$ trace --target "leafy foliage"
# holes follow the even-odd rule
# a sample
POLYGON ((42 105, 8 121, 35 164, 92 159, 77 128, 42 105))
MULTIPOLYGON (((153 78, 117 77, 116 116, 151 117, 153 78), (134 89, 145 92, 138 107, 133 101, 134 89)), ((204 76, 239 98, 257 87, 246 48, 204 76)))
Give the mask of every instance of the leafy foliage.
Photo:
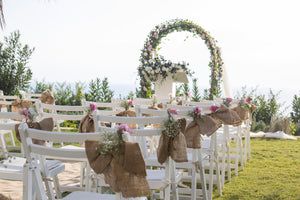
POLYGON ((300 97, 299 97, 296 95, 294 95, 294 98, 292 102, 292 108, 291 117, 293 122, 295 123, 299 123, 300 121, 300 97))
POLYGON ((20 41, 20 35, 19 30, 11 33, 9 37, 4 37, 4 43, 0 42, 0 90, 4 90, 3 91, 5 95, 13 95, 18 94, 19 90, 26 90, 29 86, 30 81, 32 77, 32 72, 28 65, 28 62, 31 56, 34 51, 34 48, 31 49, 27 44, 23 46, 20 41))
POLYGON ((96 78, 95 80, 91 80, 89 84, 89 93, 85 95, 85 96, 88 101, 101 102, 111 102, 111 98, 112 98, 114 93, 113 91, 109 89, 109 85, 107 77, 106 77, 102 80, 102 82, 100 78, 96 78))
POLYGON ((200 96, 200 95, 199 89, 197 85, 197 80, 196 78, 191 81, 193 81, 193 85, 192 92, 193 93, 192 96, 191 100, 194 101, 199 102, 201 97, 200 96))
POLYGON ((50 89, 51 92, 53 89, 53 84, 49 83, 45 83, 45 80, 41 81, 35 81, 35 83, 34 87, 32 87, 30 88, 32 92, 33 93, 35 94, 39 94, 43 92, 47 89, 50 89))

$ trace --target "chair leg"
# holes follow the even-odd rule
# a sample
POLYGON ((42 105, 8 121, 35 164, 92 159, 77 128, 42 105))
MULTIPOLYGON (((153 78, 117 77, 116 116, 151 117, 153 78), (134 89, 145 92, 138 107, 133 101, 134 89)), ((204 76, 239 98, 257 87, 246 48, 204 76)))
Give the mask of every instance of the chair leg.
POLYGON ((179 197, 178 192, 178 186, 176 182, 175 184, 176 180, 176 174, 175 161, 171 159, 170 160, 170 170, 171 174, 170 178, 172 185, 171 184, 172 188, 171 186, 172 190, 172 199, 174 200, 178 200, 179 197))
MULTIPOLYGON (((202 189, 203 199, 206 200, 208 199, 207 192, 207 188, 205 174, 204 168, 203 164, 202 149, 199 149, 198 154, 198 162, 200 174, 201 184, 202 189)), ((197 198, 193 198, 191 199, 195 199, 197 198)), ((197 190, 197 185, 196 188, 197 190)), ((196 189, 195 192, 196 194, 196 189)))
POLYGON ((61 192, 59 186, 59 181, 57 176, 55 176, 53 177, 54 183, 54 187, 56 194, 56 198, 61 199, 62 197, 61 192))
POLYGON ((33 184, 32 179, 33 179, 32 170, 29 169, 29 165, 30 164, 26 163, 23 168, 23 200, 32 200, 33 198, 33 186, 32 188, 33 184))

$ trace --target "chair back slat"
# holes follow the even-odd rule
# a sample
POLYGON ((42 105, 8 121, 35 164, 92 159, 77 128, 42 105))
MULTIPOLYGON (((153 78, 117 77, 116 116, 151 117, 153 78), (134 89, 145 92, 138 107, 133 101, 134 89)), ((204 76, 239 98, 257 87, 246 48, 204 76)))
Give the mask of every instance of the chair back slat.
POLYGON ((62 114, 48 113, 43 112, 41 115, 42 118, 53 118, 55 120, 76 120, 80 121, 85 115, 66 115, 62 114))
POLYGON ((40 103, 40 106, 42 109, 46 109, 60 111, 81 111, 83 112, 87 110, 88 108, 88 106, 74 106, 60 105, 56 105, 50 104, 40 103))
POLYGON ((64 159, 73 160, 71 159, 78 160, 86 160, 86 156, 85 149, 83 148, 74 149, 60 148, 47 147, 39 145, 33 144, 31 144, 30 147, 31 152, 36 154, 43 155, 47 157, 55 157, 55 159, 64 159))
POLYGON ((0 112, 0 119, 25 119, 25 116, 20 114, 17 112, 0 112))
POLYGON ((60 141, 71 143, 78 143, 83 142, 88 139, 91 140, 102 140, 103 136, 102 137, 102 133, 65 133, 46 131, 34 129, 27 129, 27 137, 29 137, 33 139, 43 140, 55 142, 62 142, 60 141))

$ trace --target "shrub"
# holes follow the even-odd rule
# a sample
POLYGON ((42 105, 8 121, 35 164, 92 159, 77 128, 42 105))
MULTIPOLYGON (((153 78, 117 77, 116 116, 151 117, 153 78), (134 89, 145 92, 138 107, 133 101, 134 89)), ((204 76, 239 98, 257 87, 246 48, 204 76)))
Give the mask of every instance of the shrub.
POLYGON ((295 136, 300 136, 300 123, 296 123, 295 126, 296 131, 295 132, 295 136))
POLYGON ((106 77, 102 80, 102 82, 100 78, 96 78, 95 80, 91 80, 89 84, 89 93, 84 95, 87 101, 100 102, 111 102, 111 98, 113 97, 113 91, 109 89, 109 85, 108 80, 106 77))
POLYGON ((198 88, 197 84, 197 80, 196 78, 192 80, 193 82, 192 95, 191 100, 194 101, 199 102, 201 97, 200 96, 199 88, 198 88))
POLYGON ((260 132, 258 131, 268 132, 269 128, 269 126, 264 123, 265 122, 261 120, 259 121, 254 123, 254 124, 252 123, 251 131, 252 130, 254 132, 260 132))
POLYGON ((30 89, 32 93, 36 94, 40 94, 46 90, 46 89, 50 89, 50 91, 53 91, 53 84, 51 83, 45 83, 45 80, 44 80, 40 82, 39 81, 35 81, 35 83, 34 87, 31 87, 30 89))
POLYGON ((285 118, 272 118, 270 125, 269 131, 272 132, 282 131, 287 134, 289 134, 291 130, 291 119, 287 117, 283 117, 285 118))
POLYGON ((300 122, 300 97, 299 97, 296 95, 295 95, 293 100, 292 103, 292 108, 291 117, 293 122, 296 123, 300 122))

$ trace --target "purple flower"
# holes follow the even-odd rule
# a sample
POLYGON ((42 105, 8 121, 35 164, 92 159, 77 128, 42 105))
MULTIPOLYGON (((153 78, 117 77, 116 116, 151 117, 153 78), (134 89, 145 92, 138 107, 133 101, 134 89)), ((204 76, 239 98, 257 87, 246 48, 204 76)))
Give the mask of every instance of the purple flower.
POLYGON ((27 108, 23 108, 22 110, 25 116, 26 120, 26 122, 27 122, 29 118, 29 114, 27 108))
POLYGON ((178 115, 178 112, 174 109, 170 109, 168 110, 170 114, 178 115))
POLYGON ((226 100, 229 104, 230 103, 232 102, 232 98, 226 98, 226 100))
POLYGON ((133 105, 133 101, 131 100, 127 100, 127 102, 131 107, 133 105))
POLYGON ((91 103, 90 104, 90 108, 92 111, 97 110, 97 106, 95 104, 91 103))
POLYGON ((217 106, 212 105, 210 108, 210 111, 214 113, 215 112, 217 111, 219 107, 217 106))
POLYGON ((195 108, 195 112, 197 116, 201 114, 201 110, 198 106, 196 107, 195 108))
POLYGON ((120 134, 124 134, 124 132, 128 132, 128 133, 132 134, 132 130, 129 128, 128 124, 121 124, 118 128, 118 130, 122 133, 120 134))
POLYGON ((249 104, 251 104, 252 99, 249 97, 246 99, 246 102, 249 104))

